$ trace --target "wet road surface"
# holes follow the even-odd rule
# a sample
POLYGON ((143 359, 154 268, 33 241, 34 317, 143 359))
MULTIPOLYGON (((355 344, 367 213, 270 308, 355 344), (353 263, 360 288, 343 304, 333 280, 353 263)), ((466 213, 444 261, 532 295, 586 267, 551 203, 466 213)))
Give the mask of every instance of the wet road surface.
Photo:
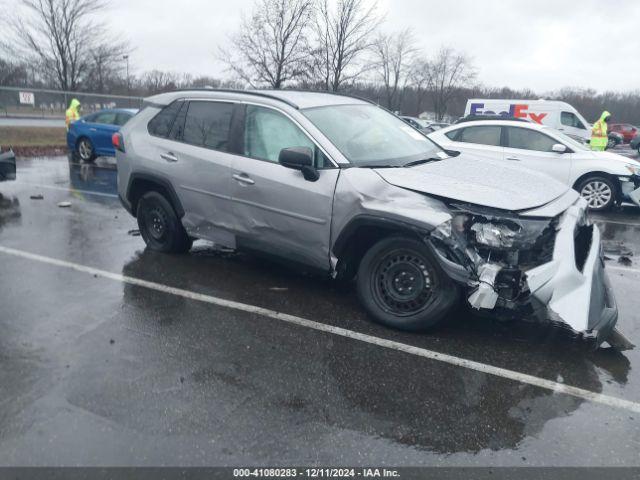
MULTIPOLYGON (((605 348, 592 353, 555 328, 480 320, 464 309, 452 315, 445 327, 430 334, 406 334, 371 324, 358 306, 352 287, 293 271, 251 256, 219 251, 206 242, 197 242, 189 255, 169 256, 146 251, 134 220, 122 209, 116 197, 116 170, 112 160, 99 159, 95 166, 74 164, 63 158, 20 161, 17 181, 0 184, 0 311, 0 465, 284 465, 291 464, 372 465, 487 465, 640 466, 640 357, 640 348, 622 353, 605 348), (558 385, 557 391, 492 373, 496 366, 558 385), (454 358, 477 362, 474 369, 418 355, 417 351, 448 354, 454 358), (326 331, 281 320, 264 312, 282 312, 326 327, 326 331), (562 384, 577 387, 596 396, 596 400, 561 392, 562 384), (242 309, 203 302, 204 297, 238 302, 242 309), (7 248, 42 256, 33 259, 10 253, 7 248), (152 282, 156 289, 122 280, 128 278, 152 282), (370 342, 335 333, 367 334, 370 342), (597 396, 627 401, 619 404, 598 401, 597 396), (405 346, 402 352, 385 345, 388 340, 405 346), (56 207, 61 200, 73 203, 68 209, 56 207), (42 201, 29 198, 42 193, 42 201)), ((631 264, 621 265, 613 252, 608 268, 620 309, 619 329, 639 346, 640 266, 635 259, 640 252, 640 210, 629 208, 596 217, 609 247, 631 254, 631 264)))

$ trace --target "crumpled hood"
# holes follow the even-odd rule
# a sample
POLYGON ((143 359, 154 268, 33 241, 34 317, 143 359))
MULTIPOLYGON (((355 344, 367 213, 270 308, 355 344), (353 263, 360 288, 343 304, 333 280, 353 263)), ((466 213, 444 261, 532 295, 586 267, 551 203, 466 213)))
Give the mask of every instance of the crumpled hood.
POLYGON ((523 167, 516 167, 503 163, 484 159, 479 161, 468 155, 462 154, 457 157, 407 168, 391 168, 375 170, 384 180, 395 186, 453 200, 489 207, 514 211, 535 208, 546 204, 556 199, 568 191, 570 187, 559 182, 548 176, 523 167))

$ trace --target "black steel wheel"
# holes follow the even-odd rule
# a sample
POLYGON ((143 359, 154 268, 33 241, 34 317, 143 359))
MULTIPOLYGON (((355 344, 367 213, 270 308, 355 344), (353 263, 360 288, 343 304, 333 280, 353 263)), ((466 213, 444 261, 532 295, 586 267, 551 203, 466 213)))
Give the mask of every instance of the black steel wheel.
POLYGON ((360 301, 374 319, 385 325, 406 330, 417 330, 429 328, 441 321, 458 300, 458 289, 440 268, 426 245, 417 240, 401 237, 389 237, 375 244, 363 257, 358 272, 357 287, 360 301))
POLYGON ((192 245, 192 241, 188 236, 169 201, 162 195, 157 192, 153 191, 145 194, 139 199, 137 210, 137 217, 140 233, 148 247, 156 251, 168 253, 183 253, 188 251, 192 245))

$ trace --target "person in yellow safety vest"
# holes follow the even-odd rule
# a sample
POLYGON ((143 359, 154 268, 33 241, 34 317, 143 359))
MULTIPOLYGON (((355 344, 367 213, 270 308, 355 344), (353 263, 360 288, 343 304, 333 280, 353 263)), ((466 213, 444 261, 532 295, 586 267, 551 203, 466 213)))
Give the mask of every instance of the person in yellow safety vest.
POLYGON ((69 127, 72 122, 77 121, 80 117, 80 112, 81 104, 76 98, 71 100, 69 108, 66 111, 65 118, 66 128, 68 132, 69 127))
POLYGON ((592 129, 592 134, 591 138, 590 143, 591 150, 598 151, 603 151, 606 149, 608 141, 608 123, 611 117, 610 112, 604 111, 601 116, 599 120, 594 123, 592 129))

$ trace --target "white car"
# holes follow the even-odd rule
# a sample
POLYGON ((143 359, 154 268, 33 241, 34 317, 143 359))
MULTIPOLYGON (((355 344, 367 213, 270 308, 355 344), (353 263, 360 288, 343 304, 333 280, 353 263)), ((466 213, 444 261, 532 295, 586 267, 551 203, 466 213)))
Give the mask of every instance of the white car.
POLYGON ((628 200, 640 207, 640 162, 623 156, 608 152, 595 152, 561 132, 552 128, 532 123, 503 120, 485 120, 461 123, 436 131, 427 136, 447 150, 459 151, 472 155, 476 158, 502 161, 511 166, 517 165, 546 174, 574 188, 587 200, 590 209, 602 211, 628 200))

